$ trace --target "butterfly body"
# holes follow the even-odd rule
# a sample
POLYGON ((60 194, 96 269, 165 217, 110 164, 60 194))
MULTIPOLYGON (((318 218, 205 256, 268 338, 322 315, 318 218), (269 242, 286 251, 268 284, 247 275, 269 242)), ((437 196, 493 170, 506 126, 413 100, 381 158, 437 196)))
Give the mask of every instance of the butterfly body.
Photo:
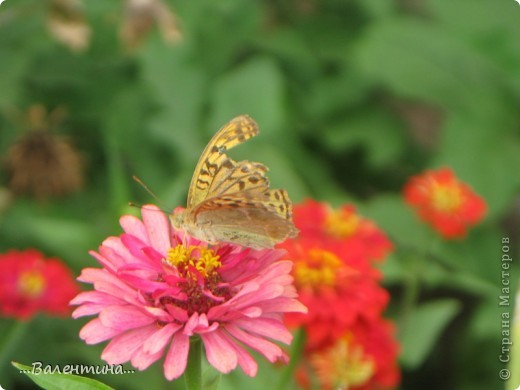
POLYGON ((174 214, 171 219, 174 227, 182 230, 194 237, 212 244, 227 242, 258 249, 270 248, 289 237, 294 237, 298 232, 292 221, 292 205, 286 191, 282 189, 271 190, 266 175, 268 168, 260 163, 245 161, 236 162, 226 155, 226 151, 258 134, 258 126, 250 117, 243 115, 235 118, 221 128, 208 144, 199 160, 190 185, 187 208, 174 214))

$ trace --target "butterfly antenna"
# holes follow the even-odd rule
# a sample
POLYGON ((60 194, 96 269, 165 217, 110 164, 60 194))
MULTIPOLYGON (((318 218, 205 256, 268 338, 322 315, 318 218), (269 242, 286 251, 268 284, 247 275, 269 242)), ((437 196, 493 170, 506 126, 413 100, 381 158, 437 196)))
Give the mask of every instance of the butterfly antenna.
POLYGON ((145 185, 143 181, 136 176, 135 175, 131 178, 143 187, 148 194, 154 198, 157 202, 159 204, 161 203, 160 199, 151 191, 147 185, 145 185))

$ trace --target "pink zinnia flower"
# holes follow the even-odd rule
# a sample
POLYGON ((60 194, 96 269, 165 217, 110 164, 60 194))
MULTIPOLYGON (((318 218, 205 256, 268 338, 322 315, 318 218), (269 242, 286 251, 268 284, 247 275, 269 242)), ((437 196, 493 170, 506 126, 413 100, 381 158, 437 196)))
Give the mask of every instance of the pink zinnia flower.
POLYGON ((256 376, 257 364, 244 346, 256 350, 272 362, 288 359, 282 349, 270 340, 291 343, 292 336, 283 323, 282 315, 286 312, 305 312, 306 308, 296 298, 297 294, 290 273, 293 263, 282 259, 285 252, 278 250, 254 250, 227 244, 210 246, 173 229, 165 215, 155 206, 149 205, 142 208, 142 221, 132 216, 123 216, 120 221, 125 233, 118 237, 111 237, 105 240, 97 252, 90 252, 103 265, 102 269, 86 268, 78 279, 94 285, 94 291, 80 293, 71 303, 79 306, 73 313, 74 318, 89 315, 99 315, 81 328, 80 337, 89 345, 112 339, 102 353, 102 358, 110 364, 120 364, 128 361, 139 370, 145 369, 165 354, 164 372, 168 381, 179 377, 186 368, 191 336, 198 336, 202 340, 209 363, 222 373, 228 373, 239 365, 248 376, 256 376))

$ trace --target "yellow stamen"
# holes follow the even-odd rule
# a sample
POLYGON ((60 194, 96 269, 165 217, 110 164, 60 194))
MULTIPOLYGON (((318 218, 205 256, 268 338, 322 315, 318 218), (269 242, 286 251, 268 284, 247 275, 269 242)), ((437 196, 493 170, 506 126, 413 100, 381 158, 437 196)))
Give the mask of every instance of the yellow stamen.
POLYGON ((361 386, 367 383, 374 373, 375 367, 373 360, 364 355, 363 349, 359 346, 352 345, 349 337, 344 337, 326 351, 316 354, 311 357, 311 363, 320 379, 322 386, 326 388, 329 387, 336 389, 340 388, 345 389, 361 386))
POLYGON ((173 248, 169 248, 166 260, 167 263, 177 268, 181 271, 185 271, 189 273, 188 267, 193 267, 205 278, 211 275, 222 265, 220 261, 220 256, 216 255, 213 250, 204 247, 194 246, 186 247, 182 245, 178 245, 173 248))
POLYGON ((435 209, 447 213, 453 213, 458 211, 463 202, 463 197, 459 186, 454 183, 450 185, 435 183, 432 185, 431 196, 431 201, 435 209))
POLYGON ((45 280, 41 274, 41 273, 34 271, 28 271, 21 274, 18 281, 18 287, 21 294, 29 298, 35 298, 41 295, 45 288, 45 280))
POLYGON ((295 262, 295 276, 297 283, 301 286, 314 287, 335 286, 337 271, 342 263, 334 253, 320 249, 313 249, 308 252, 308 258, 295 262))
POLYGON ((346 238, 354 234, 358 228, 359 222, 359 218, 356 214, 355 211, 342 208, 336 211, 330 212, 326 219, 324 224, 325 230, 328 234, 336 238, 346 238))

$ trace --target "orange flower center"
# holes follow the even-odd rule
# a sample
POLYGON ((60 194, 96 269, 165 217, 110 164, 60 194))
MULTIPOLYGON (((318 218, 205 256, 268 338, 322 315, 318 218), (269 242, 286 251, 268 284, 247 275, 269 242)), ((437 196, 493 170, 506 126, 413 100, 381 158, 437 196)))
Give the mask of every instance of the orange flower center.
POLYGON ((169 248, 165 261, 167 264, 176 268, 181 279, 174 283, 176 287, 180 288, 183 293, 175 297, 164 297, 160 300, 162 304, 173 304, 186 310, 189 316, 195 312, 202 313, 206 313, 214 306, 231 298, 232 294, 227 284, 222 281, 221 277, 217 271, 222 265, 219 256, 212 250, 205 247, 195 246, 186 247, 181 244, 173 248, 169 248))
POLYGON ((338 270, 342 265, 342 263, 334 253, 320 249, 313 249, 307 252, 308 256, 305 260, 296 261, 295 266, 295 278, 298 285, 312 288, 316 288, 326 286, 334 286, 336 283, 336 279, 338 270))
POLYGON ((323 388, 344 389, 361 386, 367 383, 373 375, 375 371, 375 365, 372 359, 364 355, 362 347, 352 345, 350 341, 350 337, 344 337, 326 351, 314 354, 311 358, 311 363, 314 368, 323 388))
POLYGON ((45 288, 45 280, 43 276, 39 272, 35 271, 28 271, 21 274, 18 280, 18 287, 21 294, 29 298, 35 298, 41 295, 45 288))
POLYGON ((344 209, 339 210, 330 212, 327 217, 324 224, 325 230, 328 234, 336 238, 346 238, 354 234, 358 228, 359 222, 359 217, 353 211, 344 209))
POLYGON ((442 212, 449 213, 453 213, 458 211, 463 202, 463 197, 459 186, 454 183, 449 185, 444 184, 434 183, 432 187, 431 196, 431 201, 435 209, 442 212))

